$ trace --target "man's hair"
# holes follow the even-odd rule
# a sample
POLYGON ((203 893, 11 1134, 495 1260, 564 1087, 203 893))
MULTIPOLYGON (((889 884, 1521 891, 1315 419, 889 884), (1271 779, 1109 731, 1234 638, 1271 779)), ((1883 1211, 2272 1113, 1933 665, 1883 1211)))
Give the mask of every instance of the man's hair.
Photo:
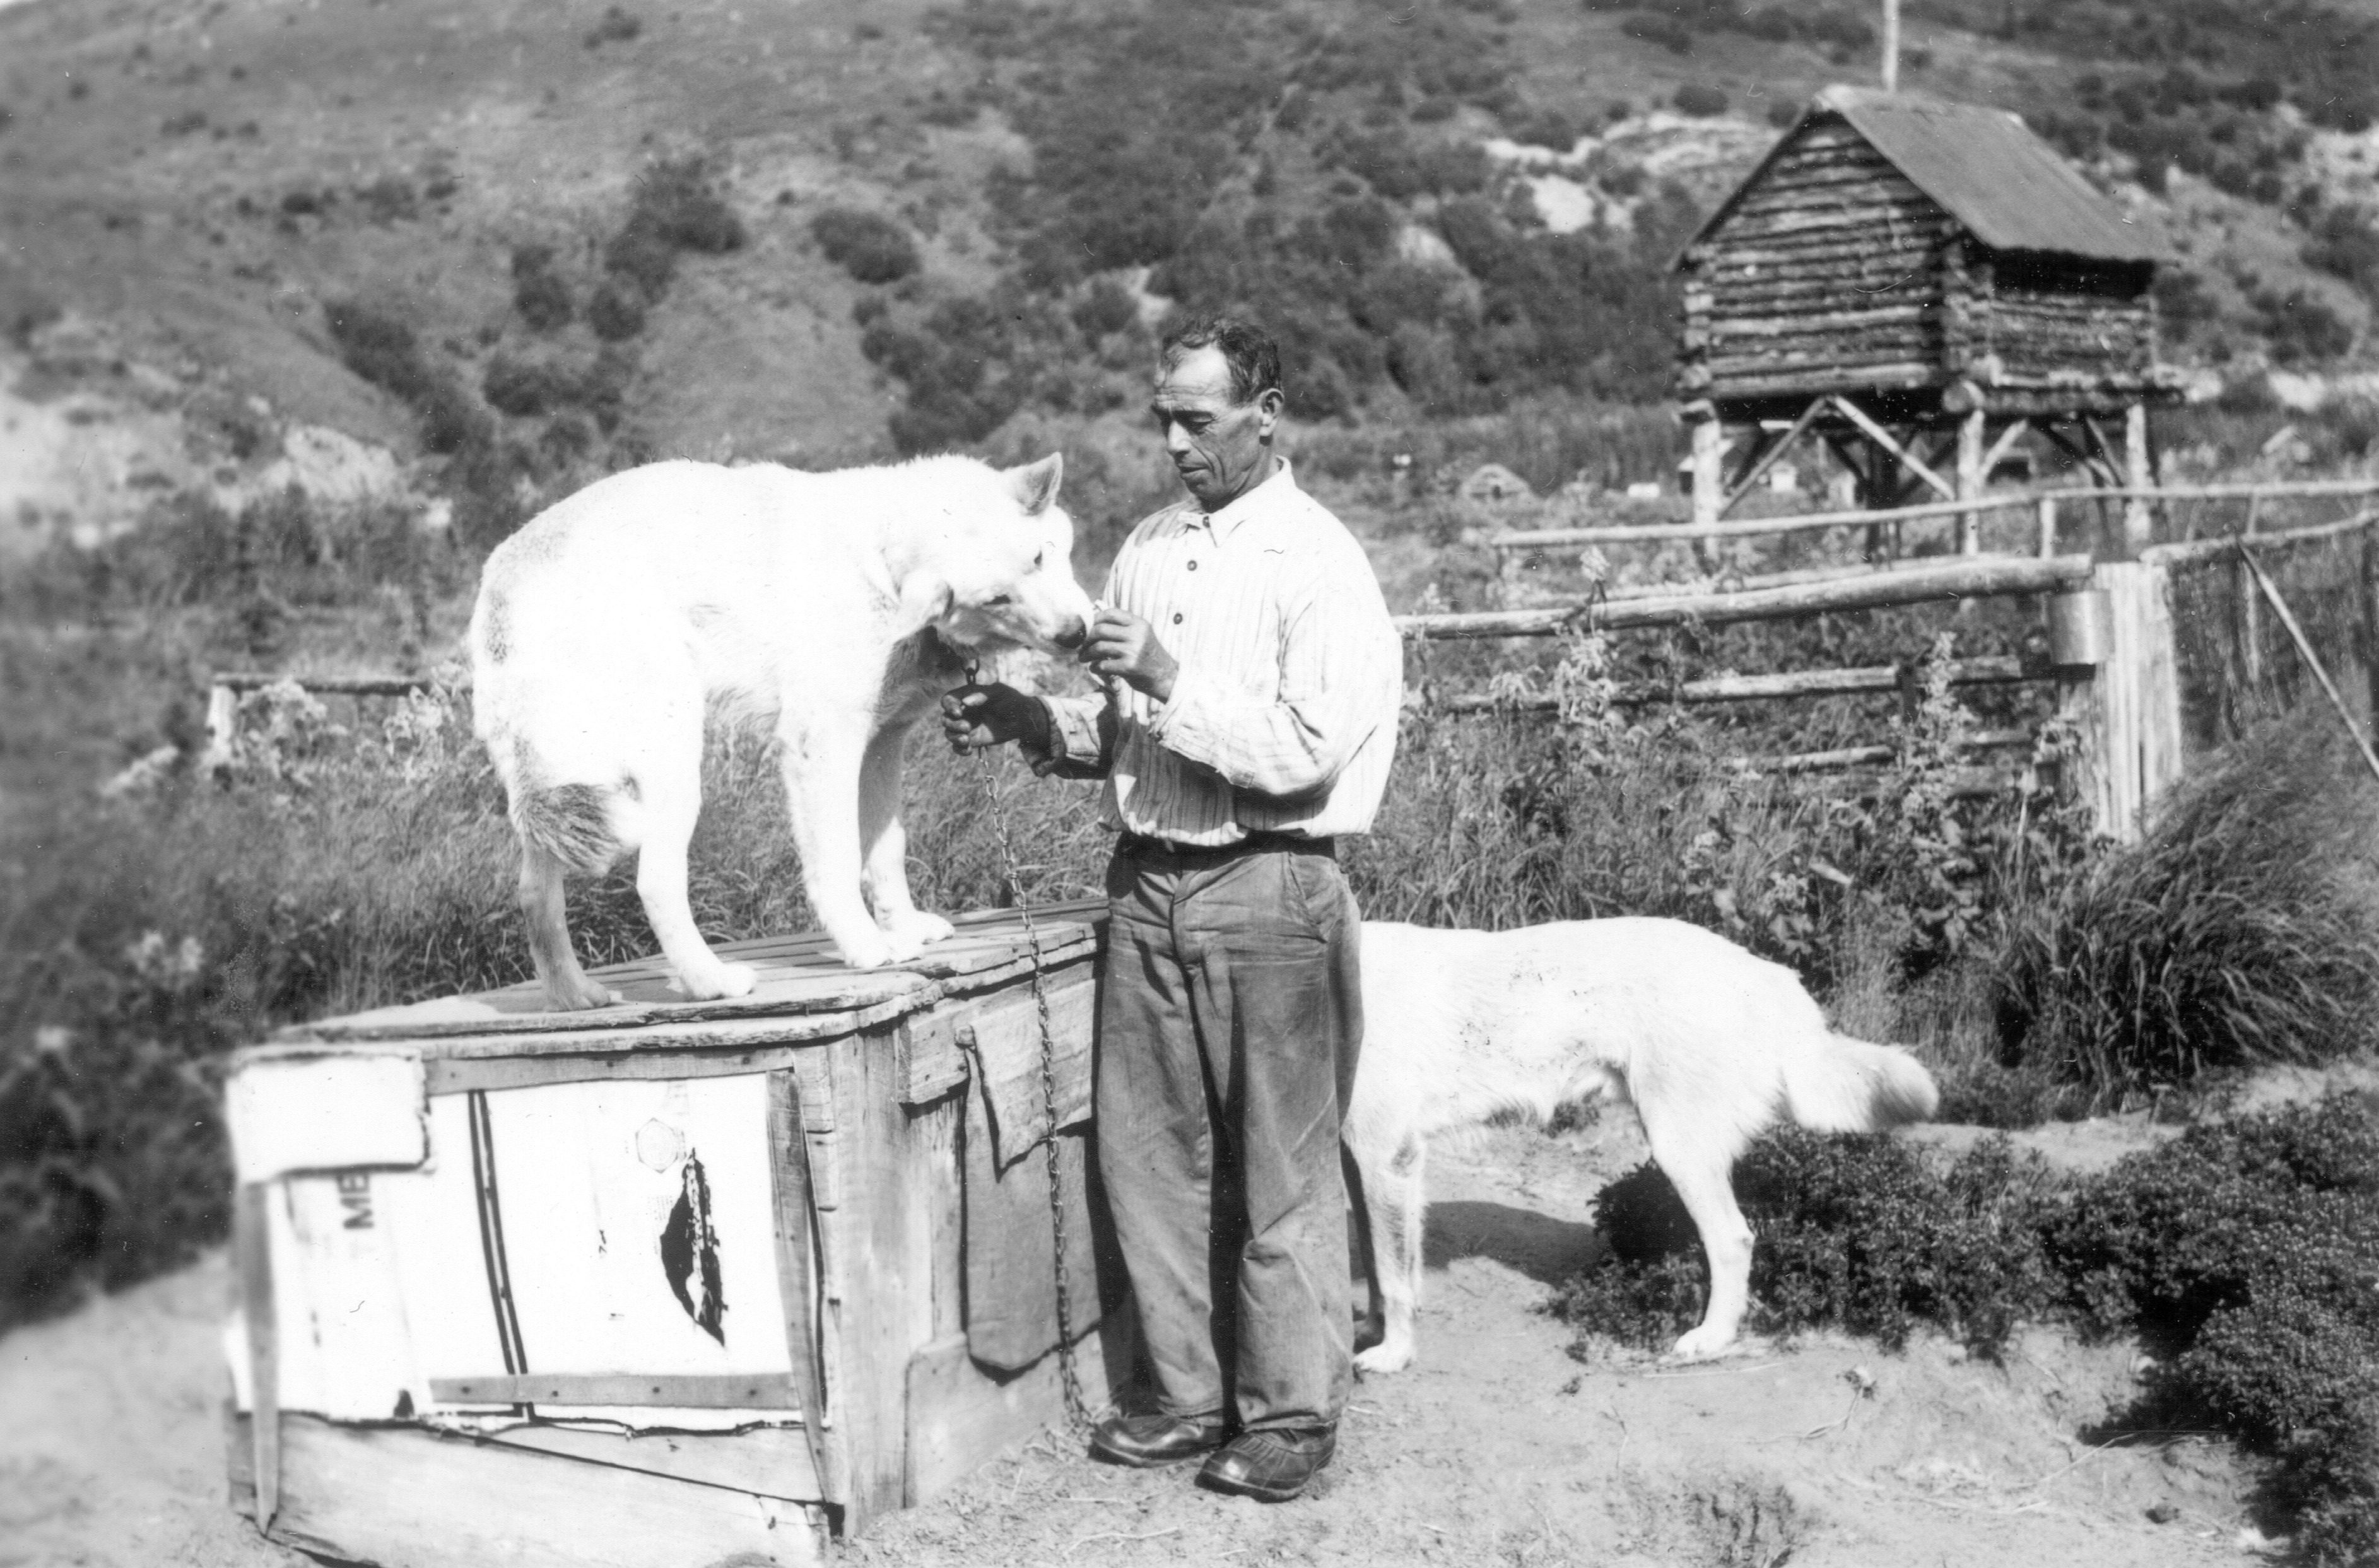
POLYGON ((1198 317, 1166 335, 1160 350, 1161 362, 1169 367, 1187 353, 1210 346, 1219 347, 1230 370, 1233 402, 1244 406, 1266 391, 1282 387, 1279 349, 1270 334, 1250 320, 1226 315, 1198 317))

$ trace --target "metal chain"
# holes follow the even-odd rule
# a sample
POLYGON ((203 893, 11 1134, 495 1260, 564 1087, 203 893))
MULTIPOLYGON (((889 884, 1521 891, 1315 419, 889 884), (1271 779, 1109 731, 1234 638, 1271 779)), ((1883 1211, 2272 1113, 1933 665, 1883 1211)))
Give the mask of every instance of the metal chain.
MULTIPOLYGON (((1068 1260, 1068 1236, 1062 1180, 1054 1032, 1045 983, 1041 937, 1020 880, 1020 866, 988 750, 975 752, 983 792, 993 826, 1004 880, 1018 911, 1030 952, 1030 983, 1038 1019, 1042 1080, 1047 1125, 1043 1142, 1046 1162, 1054 1251, 1059 1366, 1067 1420, 1077 1433, 1088 1431, 1093 1420, 1081 1381, 1074 1345, 1068 1260)), ((970 661, 966 670, 968 684, 976 683, 977 667, 970 661)))

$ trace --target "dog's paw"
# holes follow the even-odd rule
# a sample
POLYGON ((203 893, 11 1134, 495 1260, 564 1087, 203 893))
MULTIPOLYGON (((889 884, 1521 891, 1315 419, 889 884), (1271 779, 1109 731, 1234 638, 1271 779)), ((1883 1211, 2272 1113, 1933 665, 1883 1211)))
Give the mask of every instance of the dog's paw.
POLYGON ((1696 1361, 1720 1357, 1734 1348, 1735 1337, 1733 1333, 1705 1324, 1682 1335, 1672 1348, 1669 1358, 1680 1361, 1696 1361))
POLYGON ((1401 1342, 1383 1340, 1381 1344, 1354 1354, 1353 1363, 1357 1371, 1365 1376, 1391 1374, 1406 1369, 1414 1361, 1414 1345, 1408 1338, 1401 1342))
POLYGON ((836 944, 843 964, 853 969, 872 969, 881 967, 898 959, 913 955, 913 949, 905 954, 888 935, 870 927, 847 938, 837 936, 836 944))
POLYGON ((583 980, 580 983, 570 985, 556 983, 549 984, 546 990, 548 1011, 590 1010, 622 1004, 625 999, 621 994, 590 980, 583 980))
POLYGON ((883 928, 897 947, 905 943, 909 952, 901 956, 912 956, 918 948, 946 940, 955 934, 950 922, 939 915, 910 909, 893 915, 883 922, 883 928))
POLYGON ((749 965, 719 963, 706 971, 679 974, 670 984, 689 1000, 698 1001, 740 997, 750 994, 756 983, 756 973, 749 965))

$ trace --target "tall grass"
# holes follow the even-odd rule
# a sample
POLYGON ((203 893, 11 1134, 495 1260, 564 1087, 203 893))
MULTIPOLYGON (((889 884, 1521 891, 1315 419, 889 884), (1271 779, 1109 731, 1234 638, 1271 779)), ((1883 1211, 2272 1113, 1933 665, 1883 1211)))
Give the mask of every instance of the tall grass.
POLYGON ((2379 995, 2379 794, 2325 711, 2309 709, 2263 729, 2218 756, 2179 791, 2146 840, 2105 861, 2011 933, 2000 1009, 2010 1055, 2085 1087, 2096 1105, 2188 1083, 2210 1068, 2331 1060, 2371 1046, 2379 995))

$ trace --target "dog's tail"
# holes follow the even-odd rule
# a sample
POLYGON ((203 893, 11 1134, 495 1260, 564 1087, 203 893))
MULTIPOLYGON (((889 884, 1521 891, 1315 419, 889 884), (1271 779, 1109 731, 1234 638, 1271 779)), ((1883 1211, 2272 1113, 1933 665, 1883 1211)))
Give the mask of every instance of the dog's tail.
POLYGON ((1869 1043, 1830 1032, 1790 1061, 1785 1071, 1785 1087, 1793 1121, 1815 1131, 1869 1132, 1931 1117, 1938 1104, 1938 1091, 1928 1071, 1902 1047, 1869 1043))
POLYGON ((523 843, 550 854, 571 872, 584 875, 599 874, 616 862, 624 849, 611 815, 611 791, 591 785, 577 783, 540 787, 525 782, 513 794, 510 817, 523 843))

